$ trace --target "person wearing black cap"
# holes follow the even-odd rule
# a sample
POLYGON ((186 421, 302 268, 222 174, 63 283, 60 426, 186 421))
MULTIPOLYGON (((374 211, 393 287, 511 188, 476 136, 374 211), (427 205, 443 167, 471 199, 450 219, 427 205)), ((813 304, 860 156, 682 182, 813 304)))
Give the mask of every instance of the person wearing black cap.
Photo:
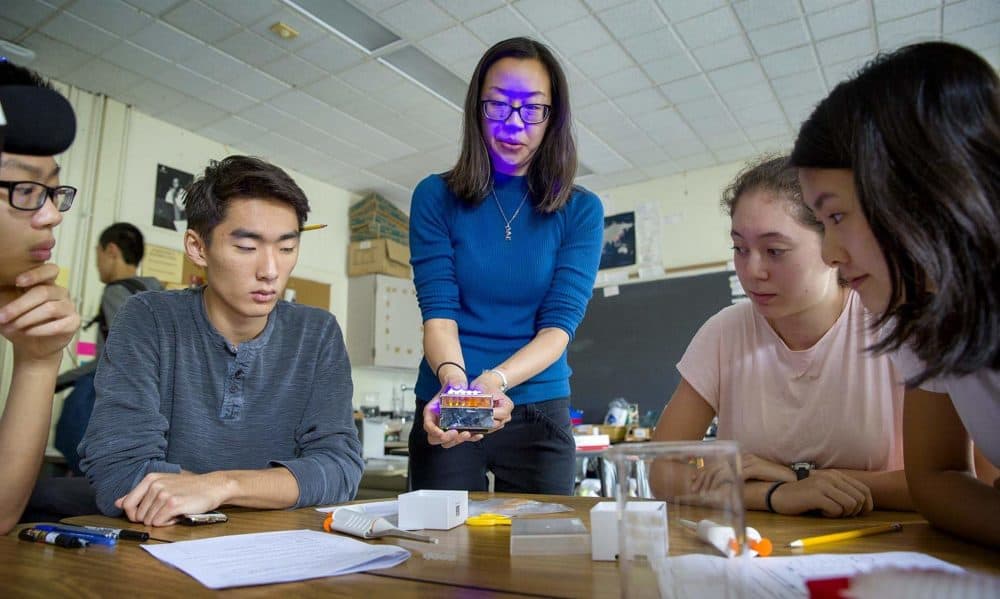
POLYGON ((0 58, 0 334, 13 344, 13 372, 0 426, 0 535, 12 529, 26 504, 41 463, 51 423, 53 391, 63 348, 69 343, 81 322, 67 291, 54 283, 59 267, 48 263, 55 243, 53 231, 73 202, 77 189, 59 184, 59 167, 54 158, 71 144, 75 133, 75 117, 67 100, 48 87, 37 74, 0 58))

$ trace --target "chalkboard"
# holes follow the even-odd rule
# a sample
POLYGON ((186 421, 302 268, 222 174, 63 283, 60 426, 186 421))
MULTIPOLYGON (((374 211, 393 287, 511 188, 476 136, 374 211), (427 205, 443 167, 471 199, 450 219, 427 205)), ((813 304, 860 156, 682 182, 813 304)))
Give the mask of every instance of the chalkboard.
POLYGON ((609 401, 621 396, 631 403, 639 403, 640 416, 651 410, 659 414, 681 379, 675 367, 693 336, 707 319, 731 303, 730 271, 707 274, 622 285, 619 294, 606 297, 603 289, 595 289, 584 319, 568 349, 568 360, 573 372, 570 382, 572 391, 571 403, 574 408, 584 410, 584 423, 603 423, 609 401))

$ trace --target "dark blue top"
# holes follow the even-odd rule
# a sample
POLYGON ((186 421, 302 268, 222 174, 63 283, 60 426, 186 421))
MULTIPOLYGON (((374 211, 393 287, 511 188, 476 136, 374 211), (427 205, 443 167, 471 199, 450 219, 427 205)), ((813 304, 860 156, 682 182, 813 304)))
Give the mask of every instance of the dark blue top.
MULTIPOLYGON (((530 196, 511 223, 511 241, 505 240, 505 220, 496 204, 498 199, 508 220, 512 218, 527 190, 527 178, 494 173, 496 200, 490 194, 479 206, 469 206, 450 192, 440 174, 427 177, 414 190, 410 218, 410 247, 414 278, 423 319, 442 318, 456 320, 465 363, 470 381, 485 369, 495 367, 532 340, 542 328, 560 328, 572 338, 591 296, 600 259, 603 235, 603 207, 597 195, 577 186, 563 209, 547 214, 537 211, 530 196)), ((570 371, 565 352, 554 363, 534 377, 507 392, 516 405, 570 396, 570 371)), ((428 401, 440 390, 440 384, 425 359, 421 362, 415 396, 428 401)))
POLYGON ((129 299, 116 316, 101 358, 95 381, 97 396, 88 429, 80 446, 81 466, 96 492, 98 507, 110 517, 122 514, 113 502, 129 492, 149 473, 190 471, 198 474, 220 470, 255 469, 284 466, 294 475, 300 491, 296 507, 345 502, 356 494, 363 468, 360 444, 352 416, 350 367, 341 331, 333 315, 325 310, 278 301, 263 330, 255 339, 233 346, 208 322, 201 289, 142 293, 129 299))

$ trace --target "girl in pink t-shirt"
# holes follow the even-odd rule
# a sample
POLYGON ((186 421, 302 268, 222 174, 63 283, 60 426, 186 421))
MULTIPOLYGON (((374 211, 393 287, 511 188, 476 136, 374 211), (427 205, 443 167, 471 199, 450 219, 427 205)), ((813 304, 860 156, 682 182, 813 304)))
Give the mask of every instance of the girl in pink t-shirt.
POLYGON ((714 416, 719 418, 718 438, 738 440, 743 451, 744 502, 748 508, 790 514, 818 511, 829 517, 854 516, 874 509, 912 509, 902 468, 901 413, 903 389, 888 357, 868 355, 864 349, 874 342, 865 309, 856 294, 839 283, 836 269, 824 264, 821 254, 822 227, 802 201, 795 171, 784 156, 765 159, 744 169, 724 194, 723 204, 731 217, 735 268, 750 301, 725 308, 702 326, 677 366, 683 379, 664 410, 653 438, 662 441, 700 439, 714 416))

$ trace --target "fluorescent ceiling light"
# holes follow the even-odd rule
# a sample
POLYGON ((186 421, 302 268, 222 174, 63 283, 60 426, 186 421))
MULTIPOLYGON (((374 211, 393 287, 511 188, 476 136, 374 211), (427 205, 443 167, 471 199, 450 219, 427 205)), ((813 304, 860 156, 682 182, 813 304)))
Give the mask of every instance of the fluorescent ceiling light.
POLYGON ((373 52, 392 43, 400 41, 399 37, 358 9, 344 0, 284 0, 285 4, 295 9, 348 42, 369 53, 373 52))
POLYGON ((419 50, 411 46, 406 46, 388 53, 377 59, 401 74, 459 110, 462 110, 466 93, 467 83, 419 50))

